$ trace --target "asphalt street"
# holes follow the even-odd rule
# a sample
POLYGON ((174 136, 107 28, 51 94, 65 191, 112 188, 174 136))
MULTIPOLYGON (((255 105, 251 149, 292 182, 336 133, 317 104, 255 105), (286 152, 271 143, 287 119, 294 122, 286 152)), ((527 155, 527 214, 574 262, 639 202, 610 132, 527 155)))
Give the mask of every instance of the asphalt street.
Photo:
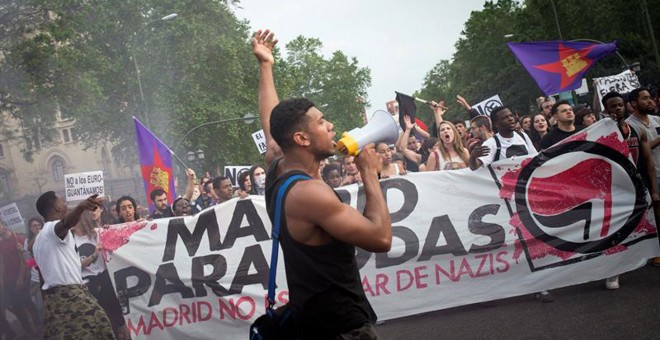
POLYGON ((376 330, 383 340, 406 339, 595 339, 660 339, 660 267, 646 266, 620 276, 621 289, 617 290, 606 290, 602 280, 564 288, 552 291, 554 303, 540 303, 531 295, 522 296, 494 301, 487 303, 464 306, 392 320, 376 326, 376 330))

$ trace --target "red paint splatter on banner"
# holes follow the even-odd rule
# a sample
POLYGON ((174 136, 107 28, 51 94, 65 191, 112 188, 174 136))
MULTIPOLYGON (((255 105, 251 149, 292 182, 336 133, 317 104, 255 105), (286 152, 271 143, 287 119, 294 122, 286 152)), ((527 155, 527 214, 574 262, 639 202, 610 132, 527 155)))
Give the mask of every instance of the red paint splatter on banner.
POLYGON ((502 186, 500 190, 499 194, 502 199, 507 199, 512 200, 515 192, 516 185, 520 172, 533 158, 529 158, 522 161, 520 166, 518 167, 508 169, 507 171, 500 179, 502 186))
POLYGON ((157 223, 155 223, 151 225, 150 230, 156 230, 158 226, 157 223))
POLYGON ((619 152, 625 156, 628 157, 630 153, 630 150, 627 142, 620 139, 618 132, 614 132, 609 135, 598 138, 596 142, 600 143, 613 149, 619 152))
POLYGON ((587 139, 588 134, 585 132, 580 132, 566 138, 559 143, 557 144, 563 144, 568 142, 577 141, 586 141, 587 139))
POLYGON ((104 251, 109 252, 113 252, 129 242, 130 236, 136 232, 142 229, 147 225, 148 221, 143 221, 141 222, 133 222, 111 226, 110 228, 101 230, 99 234, 99 238, 102 243, 104 251))
MULTIPOLYGON (((548 245, 542 241, 535 238, 524 226, 516 212, 509 223, 521 233, 526 245, 531 259, 538 259, 543 258, 548 255, 556 256, 564 260, 568 259, 574 256, 575 252, 570 252, 559 250, 548 245)), ((522 246, 518 241, 514 243, 515 248, 514 250, 513 259, 517 261, 523 251, 522 246)), ((512 230, 513 233, 518 237, 516 230, 512 230)))
POLYGON ((603 253, 605 255, 611 255, 622 252, 628 249, 625 245, 618 244, 620 245, 618 245, 614 246, 605 250, 603 253))
POLYGON ((645 235, 658 233, 657 232, 656 226, 655 226, 650 222, 648 218, 649 210, 645 211, 645 215, 637 226, 633 231, 632 235, 645 235))

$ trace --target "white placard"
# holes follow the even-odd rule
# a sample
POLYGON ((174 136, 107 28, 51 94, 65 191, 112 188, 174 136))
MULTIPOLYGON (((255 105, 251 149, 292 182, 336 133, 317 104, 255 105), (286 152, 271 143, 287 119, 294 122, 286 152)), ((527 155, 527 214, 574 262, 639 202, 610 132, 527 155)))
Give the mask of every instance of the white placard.
POLYGON ((25 226, 24 221, 16 203, 11 203, 0 208, 0 217, 7 228, 15 232, 25 232, 25 226))
POLYGON ((100 197, 104 197, 104 177, 102 171, 94 171, 90 172, 86 172, 69 174, 65 174, 65 197, 67 202, 78 201, 83 200, 92 195, 96 194, 100 197))
POLYGON ((477 110, 481 116, 482 115, 489 116, 492 109, 498 107, 503 106, 502 100, 500 99, 499 95, 495 95, 485 100, 474 105, 472 105, 472 108, 477 110))
POLYGON ((264 154, 267 150, 267 147, 265 135, 263 129, 252 134, 252 137, 260 153, 260 154, 264 154))
POLYGON ((247 166, 225 166, 224 169, 224 176, 230 179, 231 183, 234 188, 238 187, 238 176, 239 176, 241 172, 249 170, 251 166, 249 165, 245 165, 247 166))
MULTIPOLYGON (((628 93, 635 89, 640 87, 640 83, 635 73, 630 70, 627 70, 616 75, 598 78, 594 78, 595 90, 598 94, 599 99, 599 103, 602 103, 602 97, 609 92, 615 91, 623 95, 628 93)), ((604 111, 604 107, 600 108, 604 111)))

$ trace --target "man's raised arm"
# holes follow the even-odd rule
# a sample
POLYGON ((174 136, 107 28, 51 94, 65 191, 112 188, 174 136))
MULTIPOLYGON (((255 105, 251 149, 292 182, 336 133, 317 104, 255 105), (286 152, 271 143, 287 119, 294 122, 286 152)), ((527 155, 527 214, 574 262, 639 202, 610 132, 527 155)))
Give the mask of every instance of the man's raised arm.
POLYGON ((273 139, 270 130, 270 118, 272 110, 279 102, 274 82, 273 69, 274 61, 273 50, 278 41, 274 38, 274 34, 268 30, 258 30, 252 39, 253 53, 257 59, 259 64, 259 90, 258 103, 259 114, 267 145, 267 149, 265 157, 266 164, 282 154, 280 147, 273 139))
POLYGON ((101 202, 104 198, 98 198, 98 194, 90 196, 85 200, 79 203, 76 207, 69 211, 65 217, 55 225, 54 229, 55 233, 60 239, 64 239, 71 228, 75 227, 78 223, 83 212, 87 210, 94 211, 95 209, 99 209, 101 202))

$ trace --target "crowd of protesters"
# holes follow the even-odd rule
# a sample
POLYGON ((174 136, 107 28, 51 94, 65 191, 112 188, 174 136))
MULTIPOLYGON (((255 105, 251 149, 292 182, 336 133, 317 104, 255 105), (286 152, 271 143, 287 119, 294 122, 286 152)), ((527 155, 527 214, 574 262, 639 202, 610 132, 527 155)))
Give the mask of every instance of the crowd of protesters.
MULTIPOLYGON (((126 339, 130 337, 101 252, 102 246, 98 240, 99 230, 113 224, 190 215, 237 197, 244 198, 250 195, 264 195, 266 184, 266 168, 257 164, 237 175, 237 188, 233 187, 230 179, 223 176, 213 177, 207 172, 198 180, 194 171, 186 169, 187 180, 185 194, 168 203, 167 192, 161 188, 154 189, 149 195, 156 209, 147 214, 133 197, 126 195, 113 202, 92 198, 69 210, 63 199, 53 192, 44 193, 37 202, 37 208, 42 217, 29 218, 27 235, 15 233, 0 223, 0 339, 14 339, 19 331, 8 322, 7 310, 18 319, 23 334, 29 337, 57 337, 58 332, 75 324, 80 326, 69 334, 93 334, 126 339), (83 311, 93 316, 74 320, 73 311, 83 311)), ((467 127, 463 120, 449 121, 443 119, 447 109, 444 102, 430 102, 435 118, 430 131, 423 131, 406 115, 399 141, 392 145, 382 143, 375 145, 380 161, 380 178, 405 175, 412 172, 433 171, 475 170, 498 160, 515 156, 534 155, 602 119, 612 119, 616 121, 634 156, 639 171, 655 203, 660 200, 657 187, 660 182, 660 100, 657 89, 653 91, 642 88, 625 95, 612 92, 605 95, 596 107, 581 105, 573 107, 568 101, 556 101, 551 98, 538 98, 538 111, 520 116, 504 106, 493 109, 489 116, 480 115, 459 95, 456 100, 466 111, 465 117, 470 119, 467 127)), ((332 156, 321 163, 318 176, 332 188, 362 183, 353 156, 332 156)), ((607 289, 619 289, 618 276, 606 280, 607 289)), ((552 302, 552 296, 546 291, 536 295, 541 302, 552 302)), ((660 267, 660 258, 655 258, 652 263, 660 267)))

